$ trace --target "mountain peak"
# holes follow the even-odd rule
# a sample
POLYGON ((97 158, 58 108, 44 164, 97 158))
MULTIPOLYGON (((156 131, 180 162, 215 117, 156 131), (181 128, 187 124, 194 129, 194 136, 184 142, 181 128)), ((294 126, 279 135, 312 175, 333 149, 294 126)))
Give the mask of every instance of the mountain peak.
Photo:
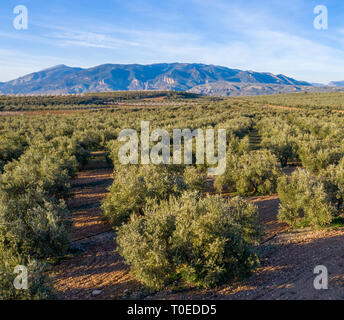
POLYGON ((34 73, 25 76, 15 80, 7 82, 1 85, 0 93, 5 94, 49 94, 93 92, 125 90, 171 90, 186 91, 201 85, 220 82, 237 83, 264 84, 293 85, 310 85, 309 83, 298 81, 283 75, 275 75, 268 73, 262 73, 251 71, 244 71, 221 66, 209 65, 198 63, 158 63, 149 65, 131 64, 126 65, 120 64, 106 64, 86 69, 69 67, 62 64, 34 73))
POLYGON ((44 71, 48 71, 60 69, 69 68, 71 67, 69 67, 64 64, 60 64, 58 65, 41 70, 44 71))

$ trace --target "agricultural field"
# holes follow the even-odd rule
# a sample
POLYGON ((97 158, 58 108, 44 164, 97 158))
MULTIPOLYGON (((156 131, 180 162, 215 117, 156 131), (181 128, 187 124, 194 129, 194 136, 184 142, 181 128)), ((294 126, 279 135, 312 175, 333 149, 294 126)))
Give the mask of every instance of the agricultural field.
MULTIPOLYGON (((1 96, 0 104, 0 299, 250 299, 344 299, 344 104, 343 93, 313 93, 237 98, 217 98, 185 93, 161 92, 126 92, 57 96, 1 96), (222 175, 208 174, 214 166, 212 161, 197 162, 199 154, 193 144, 191 161, 181 164, 146 164, 140 156, 137 164, 123 164, 119 160, 121 130, 130 129, 143 135, 142 121, 150 121, 150 131, 162 129, 172 137, 174 129, 226 130, 226 166, 222 175), (12 285, 17 275, 12 270, 19 265, 28 267, 29 290, 17 290, 12 285), (316 290, 314 268, 324 265, 329 270, 328 290, 316 290)), ((154 150, 160 139, 151 139, 150 149, 154 150)), ((171 158, 180 151, 170 146, 171 158)), ((187 150, 187 141, 183 139, 181 151, 187 150)), ((215 136, 215 142, 219 142, 220 136, 215 136)))
POLYGON ((296 108, 319 109, 324 111, 327 110, 331 110, 335 111, 338 110, 343 111, 344 109, 343 102, 344 94, 343 92, 331 93, 316 93, 300 92, 302 93, 297 93, 285 95, 281 94, 277 95, 263 96, 249 97, 245 99, 247 100, 270 105, 287 107, 296 108))

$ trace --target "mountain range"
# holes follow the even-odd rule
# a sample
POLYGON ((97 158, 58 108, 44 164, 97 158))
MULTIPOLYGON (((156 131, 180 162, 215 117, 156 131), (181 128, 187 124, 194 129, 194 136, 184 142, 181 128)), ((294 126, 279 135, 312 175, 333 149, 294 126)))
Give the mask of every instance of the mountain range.
POLYGON ((329 86, 344 87, 344 81, 333 81, 329 83, 329 86))
POLYGON ((317 86, 304 81, 299 81, 281 74, 263 73, 251 71, 244 71, 220 66, 200 64, 174 63, 162 63, 160 64, 143 65, 135 64, 126 65, 120 64, 106 64, 90 68, 78 68, 61 65, 26 75, 17 79, 0 84, 0 94, 65 94, 127 90, 170 90, 185 91, 203 94, 226 96, 235 95, 270 94, 280 92, 296 92, 308 90, 314 90, 317 86))

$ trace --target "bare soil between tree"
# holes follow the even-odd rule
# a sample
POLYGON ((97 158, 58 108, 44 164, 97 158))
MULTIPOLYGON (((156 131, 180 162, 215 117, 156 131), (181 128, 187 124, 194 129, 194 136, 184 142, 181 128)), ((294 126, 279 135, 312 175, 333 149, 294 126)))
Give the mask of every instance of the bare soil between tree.
POLYGON ((105 161, 102 153, 93 153, 95 158, 84 168, 72 182, 72 195, 68 205, 71 210, 73 223, 70 232, 73 241, 72 246, 76 253, 53 267, 51 271, 54 285, 60 299, 86 300, 97 299, 215 299, 286 299, 290 300, 309 299, 344 299, 344 228, 315 231, 306 230, 298 231, 289 230, 287 226, 277 220, 277 214, 279 203, 278 196, 257 197, 249 198, 258 206, 261 221, 265 228, 266 234, 265 239, 259 248, 261 255, 261 264, 249 278, 242 282, 229 283, 210 290, 193 288, 177 291, 166 290, 156 293, 149 292, 139 283, 132 276, 128 267, 116 251, 115 232, 102 220, 101 201, 107 194, 107 189, 113 181, 112 170, 105 161), (316 265, 325 265, 329 272, 329 281, 328 290, 315 290, 313 283, 316 276, 313 272, 316 265))

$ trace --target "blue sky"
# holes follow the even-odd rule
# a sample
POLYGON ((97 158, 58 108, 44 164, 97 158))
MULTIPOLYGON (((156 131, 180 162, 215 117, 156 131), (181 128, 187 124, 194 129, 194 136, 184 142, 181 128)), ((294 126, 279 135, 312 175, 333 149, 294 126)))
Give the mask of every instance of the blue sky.
POLYGON ((0 5, 0 81, 7 81, 22 75, 60 64, 78 67, 90 67, 106 63, 137 63, 146 64, 164 62, 195 62, 219 65, 246 70, 265 71, 277 74, 281 73, 302 80, 325 83, 336 80, 344 80, 344 1, 281 0, 248 0, 244 1, 232 0, 75 0, 1 0, 0 5), (29 18, 29 30, 16 30, 13 26, 14 15, 13 10, 16 5, 24 5, 28 8, 29 18), (313 26, 313 21, 316 16, 313 12, 316 5, 326 5, 329 13, 328 30, 316 30, 313 26))

